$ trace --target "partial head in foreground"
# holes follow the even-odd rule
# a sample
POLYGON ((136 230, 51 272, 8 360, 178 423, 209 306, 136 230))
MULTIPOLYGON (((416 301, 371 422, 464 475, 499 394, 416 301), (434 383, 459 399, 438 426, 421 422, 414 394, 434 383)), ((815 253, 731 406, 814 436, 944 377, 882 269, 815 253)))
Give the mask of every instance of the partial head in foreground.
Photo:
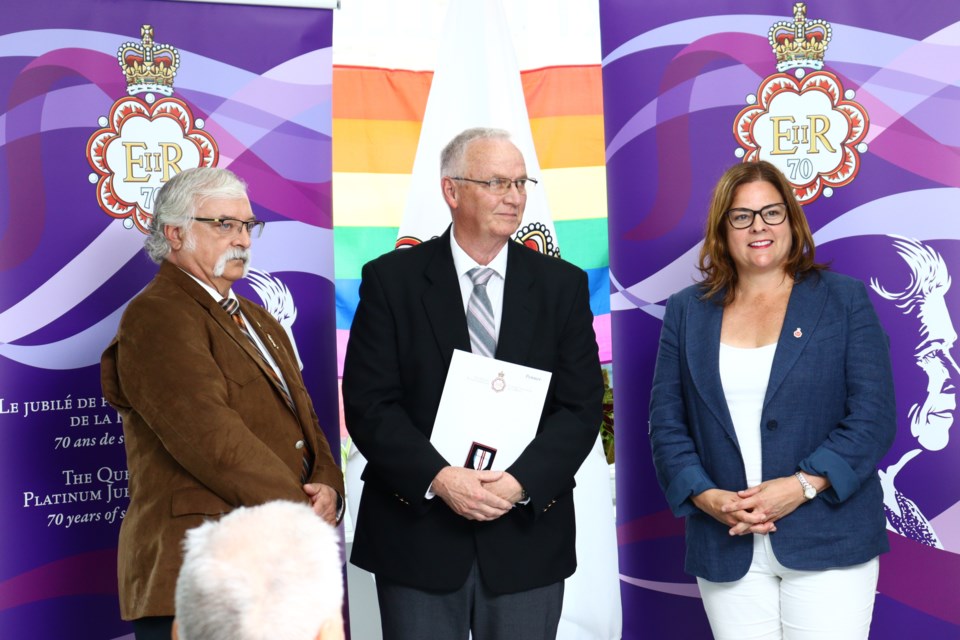
POLYGON ((259 506, 238 508, 217 521, 210 521, 187 532, 184 542, 184 558, 176 586, 176 621, 174 637, 180 640, 327 640, 343 638, 342 606, 343 596, 341 555, 337 531, 316 515, 308 506, 284 501, 274 501, 259 506))

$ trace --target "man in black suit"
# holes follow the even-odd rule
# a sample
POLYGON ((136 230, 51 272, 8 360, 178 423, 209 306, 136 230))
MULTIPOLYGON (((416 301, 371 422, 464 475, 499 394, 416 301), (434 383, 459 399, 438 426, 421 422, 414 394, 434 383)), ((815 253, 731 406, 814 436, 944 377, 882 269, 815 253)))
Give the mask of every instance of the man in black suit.
POLYGON ((453 138, 441 154, 441 188, 454 222, 443 235, 411 248, 389 253, 365 265, 344 368, 343 393, 347 428, 367 462, 351 561, 376 575, 384 639, 466 639, 470 629, 475 640, 502 638, 555 638, 562 604, 564 579, 576 570, 573 476, 596 440, 601 419, 602 382, 585 273, 577 267, 509 241, 521 223, 529 184, 523 157, 504 130, 470 129, 453 138), (494 270, 485 287, 493 317, 491 327, 497 359, 553 372, 536 436, 513 464, 503 471, 481 471, 453 466, 429 442, 453 349, 472 350, 467 308, 475 286, 468 272, 479 266, 494 270))

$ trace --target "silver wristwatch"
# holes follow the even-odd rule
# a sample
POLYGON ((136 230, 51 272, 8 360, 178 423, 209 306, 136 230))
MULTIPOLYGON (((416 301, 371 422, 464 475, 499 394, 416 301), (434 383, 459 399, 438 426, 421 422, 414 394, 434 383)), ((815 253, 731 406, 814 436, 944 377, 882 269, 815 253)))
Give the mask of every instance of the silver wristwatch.
POLYGON ((817 494, 817 490, 812 486, 802 473, 799 471, 794 474, 802 486, 804 498, 808 500, 811 500, 815 498, 817 494))

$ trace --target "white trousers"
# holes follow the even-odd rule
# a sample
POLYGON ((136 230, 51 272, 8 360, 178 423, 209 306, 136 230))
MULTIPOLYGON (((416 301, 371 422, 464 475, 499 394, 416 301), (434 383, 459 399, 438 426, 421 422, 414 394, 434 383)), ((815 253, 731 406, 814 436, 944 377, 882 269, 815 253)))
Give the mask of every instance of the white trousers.
POLYGON ((778 562, 773 552, 768 535, 754 535, 754 552, 752 564, 747 574, 738 581, 721 583, 698 579, 699 588, 712 631, 716 640, 867 640, 872 616, 879 571, 879 557, 855 566, 819 571, 801 571, 786 568, 778 562))

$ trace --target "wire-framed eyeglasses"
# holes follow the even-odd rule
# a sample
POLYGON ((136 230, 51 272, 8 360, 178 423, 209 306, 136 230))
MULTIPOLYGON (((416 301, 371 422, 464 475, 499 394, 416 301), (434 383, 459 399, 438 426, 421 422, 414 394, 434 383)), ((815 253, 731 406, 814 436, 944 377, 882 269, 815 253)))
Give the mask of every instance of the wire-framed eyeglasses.
POLYGON ((787 214, 787 206, 783 203, 778 203, 765 206, 759 210, 753 210, 745 208, 734 208, 727 211, 726 216, 731 226, 735 229, 744 229, 751 226, 756 216, 759 215, 765 224, 772 225, 779 225, 785 221, 787 214))
POLYGON ((538 184, 538 180, 531 178, 521 178, 512 180, 507 178, 494 178, 487 180, 479 180, 455 176, 450 176, 451 180, 465 181, 481 185, 493 194, 498 195, 504 195, 509 192, 511 185, 515 186, 519 194, 524 195, 526 192, 528 182, 532 186, 538 184))
POLYGON ((244 221, 233 218, 220 218, 192 217, 194 221, 213 223, 215 228, 221 235, 230 237, 241 234, 242 229, 246 229, 251 238, 260 238, 266 222, 256 219, 244 221))

